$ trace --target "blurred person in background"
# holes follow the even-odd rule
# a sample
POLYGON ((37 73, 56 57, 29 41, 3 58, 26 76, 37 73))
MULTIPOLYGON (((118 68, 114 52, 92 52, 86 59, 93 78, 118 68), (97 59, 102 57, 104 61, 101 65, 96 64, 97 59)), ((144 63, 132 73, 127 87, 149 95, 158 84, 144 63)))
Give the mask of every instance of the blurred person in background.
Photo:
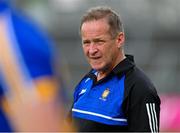
POLYGON ((132 55, 125 55, 123 46, 125 41, 125 36, 122 23, 120 18, 116 12, 111 9, 107 7, 96 7, 91 9, 83 16, 80 27, 80 32, 82 40, 82 47, 87 60, 92 68, 90 72, 86 74, 78 84, 75 89, 74 96, 74 100, 71 113, 73 122, 75 123, 79 131, 125 131, 129 131, 158 132, 159 130, 160 101, 159 97, 154 86, 151 82, 149 78, 136 66, 132 55))
POLYGON ((63 111, 62 104, 58 100, 57 96, 58 92, 58 86, 53 69, 53 48, 50 41, 44 33, 33 23, 31 19, 20 14, 17 10, 13 9, 10 4, 10 0, 0 0, 0 131, 6 132, 15 131, 65 131, 70 129, 63 124, 63 111))

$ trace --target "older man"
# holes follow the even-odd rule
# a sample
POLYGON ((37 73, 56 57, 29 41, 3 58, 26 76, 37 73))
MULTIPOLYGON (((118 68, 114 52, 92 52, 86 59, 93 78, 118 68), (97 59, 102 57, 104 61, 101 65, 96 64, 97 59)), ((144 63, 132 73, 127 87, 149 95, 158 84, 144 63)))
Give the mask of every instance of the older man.
POLYGON ((107 7, 96 7, 91 9, 83 16, 80 27, 80 31, 82 39, 82 45, 84 53, 92 69, 80 82, 75 89, 74 96, 74 100, 72 108, 72 116, 73 120, 77 126, 79 131, 136 131, 159 132, 159 126, 160 100, 155 88, 149 79, 141 70, 137 68, 133 60, 133 56, 124 54, 124 48, 125 36, 122 23, 117 13, 111 9, 107 7))

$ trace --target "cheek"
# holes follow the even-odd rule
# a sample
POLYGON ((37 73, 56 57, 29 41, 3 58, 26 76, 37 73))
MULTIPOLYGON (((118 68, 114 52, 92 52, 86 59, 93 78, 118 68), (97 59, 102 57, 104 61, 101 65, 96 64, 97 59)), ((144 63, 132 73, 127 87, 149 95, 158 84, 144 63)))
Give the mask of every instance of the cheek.
POLYGON ((83 52, 85 57, 88 62, 90 61, 89 52, 90 51, 86 48, 83 48, 83 52))
POLYGON ((88 56, 86 55, 88 55, 88 51, 87 48, 83 47, 82 46, 84 55, 88 56))
POLYGON ((103 51, 104 58, 106 61, 110 61, 110 63, 113 59, 115 54, 116 56, 116 50, 112 47, 107 47, 109 48, 105 48, 107 49, 103 51))
POLYGON ((104 57, 104 60, 107 62, 111 62, 112 60, 112 54, 110 53, 106 53, 104 57))
POLYGON ((112 47, 107 47, 101 50, 102 54, 103 52, 104 58, 110 58, 111 54, 112 56, 113 51, 112 47))

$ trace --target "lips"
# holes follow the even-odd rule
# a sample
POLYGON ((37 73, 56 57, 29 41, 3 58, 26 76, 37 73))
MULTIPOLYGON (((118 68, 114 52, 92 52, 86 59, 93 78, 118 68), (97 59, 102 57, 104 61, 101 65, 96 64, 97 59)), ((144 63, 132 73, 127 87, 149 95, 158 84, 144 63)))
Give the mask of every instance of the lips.
POLYGON ((102 58, 100 57, 88 57, 91 59, 96 60, 102 58))

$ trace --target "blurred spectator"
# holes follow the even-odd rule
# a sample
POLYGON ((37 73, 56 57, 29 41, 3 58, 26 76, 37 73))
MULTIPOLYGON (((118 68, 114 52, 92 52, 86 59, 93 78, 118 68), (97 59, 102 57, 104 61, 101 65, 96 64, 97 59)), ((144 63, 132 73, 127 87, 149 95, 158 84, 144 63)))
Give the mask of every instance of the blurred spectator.
POLYGON ((10 6, 10 0, 0 0, 0 131, 7 131, 5 132, 14 131, 64 131, 67 129, 63 123, 63 113, 62 104, 58 103, 57 96, 58 87, 53 70, 53 50, 51 44, 49 40, 46 36, 28 17, 24 16, 10 6))

